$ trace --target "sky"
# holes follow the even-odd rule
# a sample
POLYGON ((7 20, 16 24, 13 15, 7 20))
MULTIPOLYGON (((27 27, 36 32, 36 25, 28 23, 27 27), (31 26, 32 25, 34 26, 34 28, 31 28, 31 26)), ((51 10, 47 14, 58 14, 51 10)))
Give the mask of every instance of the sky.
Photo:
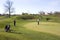
MULTIPOLYGON (((12 14, 22 14, 22 12, 27 12, 28 13, 35 14, 41 11, 48 12, 60 11, 60 0, 10 0, 13 1, 13 7, 15 8, 15 12, 12 14)), ((4 4, 5 4, 7 0, 0 0, 0 12, 1 14, 4 13, 5 9, 4 4)))

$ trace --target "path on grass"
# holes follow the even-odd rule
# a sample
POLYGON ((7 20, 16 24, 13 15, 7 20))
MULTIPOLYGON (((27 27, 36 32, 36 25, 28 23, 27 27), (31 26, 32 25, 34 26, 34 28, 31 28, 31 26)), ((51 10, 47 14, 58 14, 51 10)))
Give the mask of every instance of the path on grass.
POLYGON ((32 23, 25 24, 24 27, 30 30, 42 32, 52 33, 53 34, 60 35, 60 23, 47 22, 40 22, 40 25, 37 25, 37 22, 30 22, 32 23))

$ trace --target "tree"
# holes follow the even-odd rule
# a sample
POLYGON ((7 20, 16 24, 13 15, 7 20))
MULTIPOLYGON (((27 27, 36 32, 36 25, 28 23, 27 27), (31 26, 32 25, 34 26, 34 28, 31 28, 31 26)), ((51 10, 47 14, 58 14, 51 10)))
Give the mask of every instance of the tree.
POLYGON ((13 2, 11 0, 7 0, 6 3, 5 5, 4 3, 5 11, 6 13, 7 11, 9 15, 9 19, 12 12, 13 14, 14 9, 13 6, 12 8, 13 2))
POLYGON ((45 15, 45 12, 44 11, 40 11, 39 14, 41 15, 45 15))
POLYGON ((28 15, 28 13, 24 13, 23 11, 22 15, 28 15))
POLYGON ((54 14, 55 16, 60 17, 60 12, 55 11, 54 14))
POLYGON ((40 11, 39 13, 41 20, 45 14, 45 12, 44 11, 40 11))
POLYGON ((51 13, 48 13, 48 15, 53 15, 53 12, 49 12, 51 13))

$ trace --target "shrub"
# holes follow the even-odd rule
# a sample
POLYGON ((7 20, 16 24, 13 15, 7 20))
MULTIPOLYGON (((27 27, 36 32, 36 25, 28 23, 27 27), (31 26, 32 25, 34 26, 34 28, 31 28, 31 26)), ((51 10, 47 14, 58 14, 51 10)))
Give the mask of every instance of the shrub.
POLYGON ((32 15, 22 15, 16 18, 19 19, 25 19, 23 20, 32 19, 36 18, 32 15))

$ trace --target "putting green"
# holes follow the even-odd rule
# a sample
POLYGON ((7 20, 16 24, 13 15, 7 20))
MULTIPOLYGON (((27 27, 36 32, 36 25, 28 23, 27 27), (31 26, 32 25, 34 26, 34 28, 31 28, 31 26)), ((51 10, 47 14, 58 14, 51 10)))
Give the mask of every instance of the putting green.
POLYGON ((37 22, 30 22, 32 23, 25 24, 24 27, 30 30, 42 32, 52 33, 53 34, 60 35, 60 23, 47 22, 40 22, 39 26, 38 24, 37 26, 37 22))

